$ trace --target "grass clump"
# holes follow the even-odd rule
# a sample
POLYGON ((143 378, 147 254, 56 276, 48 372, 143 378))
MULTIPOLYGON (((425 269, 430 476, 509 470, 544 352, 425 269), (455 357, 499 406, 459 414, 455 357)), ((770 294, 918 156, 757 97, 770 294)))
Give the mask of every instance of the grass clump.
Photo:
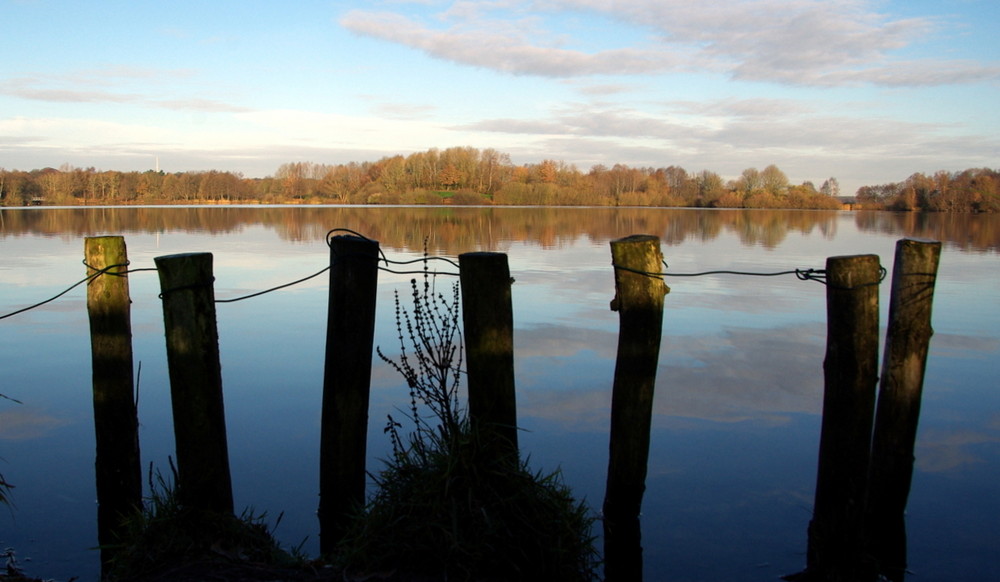
POLYGON ((458 284, 453 285, 451 301, 433 288, 425 255, 424 281, 411 280, 413 303, 412 313, 402 308, 396 296, 396 319, 402 353, 396 361, 378 351, 379 356, 401 373, 410 388, 410 408, 406 413, 413 430, 401 435, 402 424, 390 416, 385 431, 392 441, 392 453, 383 470, 373 477, 378 488, 356 519, 339 547, 340 558, 348 573, 396 571, 404 579, 465 580, 595 580, 597 563, 591 532, 594 519, 584 503, 576 501, 558 473, 530 472, 526 461, 516 458, 496 458, 497 447, 490 446, 491 436, 470 422, 458 399, 462 357, 461 338, 458 329, 458 284))
POLYGON ((349 570, 366 572, 390 569, 417 575, 450 580, 594 580, 595 558, 590 531, 593 520, 584 504, 576 502, 557 472, 548 474, 531 472, 524 461, 515 465, 492 458, 484 458, 483 452, 490 449, 469 425, 463 422, 452 440, 435 442, 420 455, 409 452, 394 457, 377 477, 378 490, 346 539, 343 550, 349 570))
MULTIPOLYGON (((151 467, 149 475, 150 494, 142 511, 126 519, 121 544, 115 546, 107 578, 113 580, 136 580, 169 579, 172 570, 189 566, 193 563, 209 561, 271 565, 292 565, 299 559, 282 549, 272 536, 269 526, 265 523, 266 515, 254 515, 250 508, 238 516, 186 507, 178 503, 175 486, 158 471, 154 474, 151 467)), ((171 469, 176 483, 176 472, 171 462, 171 469)))

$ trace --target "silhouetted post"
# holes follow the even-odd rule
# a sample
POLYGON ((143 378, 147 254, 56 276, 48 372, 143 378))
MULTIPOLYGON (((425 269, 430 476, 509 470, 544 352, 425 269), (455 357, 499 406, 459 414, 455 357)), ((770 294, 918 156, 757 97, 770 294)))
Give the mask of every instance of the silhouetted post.
POLYGON ((655 377, 658 365, 664 301, 664 296, 669 290, 662 280, 662 257, 659 238, 647 235, 636 235, 610 242, 615 272, 616 295, 610 307, 619 313, 620 329, 613 386, 610 437, 610 453, 604 509, 605 578, 608 582, 642 580, 642 550, 639 518, 647 471, 655 377))
POLYGON ((824 580, 860 580, 862 527, 878 368, 879 326, 879 284, 881 275, 878 255, 829 257, 826 264, 828 333, 824 369, 825 386, 814 509, 808 533, 807 571, 825 576, 824 580))
POLYGON ((163 307, 177 459, 177 496, 183 506, 226 514, 234 512, 229 464, 214 292, 213 257, 211 253, 191 253, 158 257, 154 259, 159 272, 163 307))
POLYGON ((106 572, 107 567, 114 554, 113 546, 119 541, 123 519, 141 508, 142 483, 133 376, 133 360, 129 288, 127 273, 127 252, 124 238, 120 236, 85 237, 85 260, 88 276, 94 277, 88 282, 87 303, 91 333, 93 398, 96 445, 96 488, 98 503, 98 540, 101 547, 102 572, 106 572))
POLYGON ((903 581, 907 561, 904 513, 910 489, 914 460, 914 451, 929 342, 932 335, 931 318, 932 304, 941 247, 940 242, 903 239, 897 242, 892 278, 887 335, 884 352, 874 432, 867 509, 868 550, 876 561, 879 572, 894 581, 903 581))
POLYGON ((513 346, 512 283, 506 254, 489 252, 473 252, 459 255, 464 335, 467 363, 469 411, 470 420, 481 427, 494 432, 500 439, 496 457, 517 460, 518 445, 513 346))
POLYGON ((336 236, 331 239, 330 288, 322 410, 320 454, 320 500, 318 514, 320 525, 320 549, 323 554, 331 554, 342 537, 351 513, 365 503, 365 462, 371 370, 374 336, 379 246, 378 242, 354 236, 336 236))

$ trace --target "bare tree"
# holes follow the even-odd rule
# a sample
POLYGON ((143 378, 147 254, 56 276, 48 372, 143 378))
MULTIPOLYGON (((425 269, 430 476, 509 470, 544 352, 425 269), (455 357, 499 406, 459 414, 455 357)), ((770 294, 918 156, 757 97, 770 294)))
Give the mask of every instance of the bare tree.
POLYGON ((832 197, 836 197, 840 196, 840 188, 839 183, 835 177, 830 177, 822 183, 820 190, 821 193, 832 197))

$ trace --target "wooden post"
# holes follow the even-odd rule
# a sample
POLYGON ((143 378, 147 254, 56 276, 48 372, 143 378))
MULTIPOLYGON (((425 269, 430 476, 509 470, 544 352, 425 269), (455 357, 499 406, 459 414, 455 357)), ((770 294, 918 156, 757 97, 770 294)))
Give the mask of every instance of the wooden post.
POLYGON ((102 573, 106 571, 120 537, 124 518, 138 511, 142 505, 142 488, 136 407, 134 397, 132 338, 130 318, 130 303, 125 239, 121 236, 85 237, 85 260, 88 275, 94 278, 88 283, 87 304, 91 333, 93 398, 96 447, 96 488, 98 503, 98 539, 101 550, 102 573))
POLYGON ((647 471, 655 377, 658 365, 664 301, 664 296, 669 290, 658 273, 662 272, 662 257, 659 238, 647 235, 636 235, 610 242, 615 272, 616 296, 610 308, 619 312, 620 330, 613 387, 610 434, 610 453, 604 509, 605 578, 608 582, 642 579, 642 554, 639 518, 647 471))
POLYGON ((331 554, 342 537, 351 514, 364 504, 366 468, 365 461, 377 286, 379 244, 375 241, 354 236, 336 236, 331 239, 330 286, 322 410, 320 454, 320 499, 318 513, 320 524, 320 549, 322 554, 331 554))
POLYGON ((880 573, 895 581, 903 580, 907 561, 904 511, 910 489, 914 459, 914 451, 927 355, 932 334, 931 319, 932 303, 941 248, 941 242, 902 239, 897 242, 892 281, 887 332, 873 439, 871 468, 868 483, 867 526, 868 550, 876 561, 880 573))
POLYGON ((511 281, 507 254, 491 252, 473 252, 459 255, 463 321, 467 361, 469 410, 470 421, 499 437, 496 457, 516 461, 518 457, 518 442, 513 347, 513 323, 511 281))
POLYGON ((177 495, 181 504, 191 508, 222 513, 233 513, 233 501, 227 441, 214 293, 213 258, 212 253, 189 253, 154 258, 161 285, 177 459, 177 495))
POLYGON ((824 370, 825 385, 814 510, 808 533, 807 572, 818 573, 830 580, 856 580, 860 574, 862 525, 878 370, 879 324, 879 283, 881 275, 878 255, 830 257, 826 262, 828 331, 824 370))

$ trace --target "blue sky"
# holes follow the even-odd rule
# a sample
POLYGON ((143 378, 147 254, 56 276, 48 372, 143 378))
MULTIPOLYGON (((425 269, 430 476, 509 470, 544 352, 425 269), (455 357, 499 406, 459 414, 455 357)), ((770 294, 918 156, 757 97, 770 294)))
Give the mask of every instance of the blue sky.
POLYGON ((478 0, 292 1, 110 1, 0 0, 0 168, 25 170, 66 165, 112 170, 147 170, 157 164, 167 172, 218 169, 265 177, 287 162, 339 163, 455 146, 499 149, 520 164, 556 158, 586 171, 594 164, 710 169, 730 179, 746 168, 776 164, 796 183, 836 177, 847 194, 862 185, 902 180, 914 172, 1000 166, 1000 42, 996 34, 1000 5, 996 0, 711 0, 478 0))

